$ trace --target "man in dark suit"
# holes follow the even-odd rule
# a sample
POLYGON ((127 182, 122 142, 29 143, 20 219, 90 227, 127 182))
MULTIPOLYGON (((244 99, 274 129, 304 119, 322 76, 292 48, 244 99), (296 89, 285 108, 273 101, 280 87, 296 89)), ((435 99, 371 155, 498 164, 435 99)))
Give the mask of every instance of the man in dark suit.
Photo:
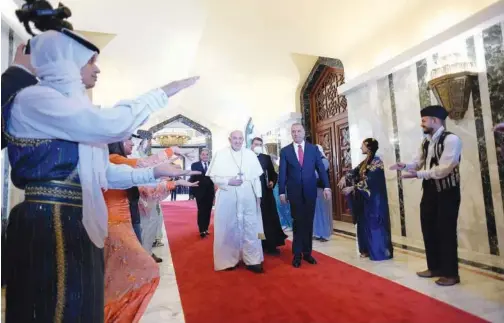
POLYGON ((200 161, 196 162, 191 165, 191 170, 196 171, 200 171, 202 175, 191 176, 190 181, 191 182, 199 181, 199 187, 193 187, 193 192, 196 199, 198 211, 198 225, 201 239, 209 235, 208 229, 209 227, 213 202, 215 194, 214 184, 210 177, 205 176, 209 166, 209 150, 205 148, 200 151, 200 161))
POLYGON ((261 138, 257 137, 252 140, 251 148, 257 155, 262 168, 265 172, 260 177, 262 189, 261 208, 264 232, 266 240, 262 241, 263 251, 270 254, 279 254, 279 250, 277 247, 284 245, 287 237, 283 231, 280 223, 280 219, 277 210, 276 201, 273 194, 273 189, 277 181, 278 177, 276 173, 270 156, 262 153, 263 141, 261 138))
MULTIPOLYGON (((1 75, 1 105, 2 107, 21 90, 27 87, 38 83, 37 79, 34 75, 33 69, 30 62, 30 56, 24 54, 25 46, 23 43, 17 48, 12 65, 1 75)), ((4 256, 6 253, 6 237, 5 233, 7 226, 7 220, 2 214, 1 239, 2 269, 1 267, 2 286, 5 286, 5 276, 6 266, 8 265, 7 261, 4 261, 4 256)), ((1 148, 4 149, 8 141, 3 138, 3 132, 2 135, 2 143, 1 148)), ((8 192, 4 192, 4 194, 8 194, 8 192)))
POLYGON ((305 131, 303 125, 296 123, 291 126, 291 134, 294 142, 286 147, 282 148, 280 155, 279 184, 279 191, 281 203, 287 203, 287 194, 291 209, 291 213, 293 218, 293 252, 294 256, 292 264, 296 268, 300 267, 302 258, 310 264, 317 264, 315 258, 311 255, 312 249, 313 224, 317 194, 317 179, 314 172, 317 172, 324 186, 324 198, 328 200, 331 196, 331 191, 328 176, 322 161, 321 154, 317 147, 305 141, 305 131))

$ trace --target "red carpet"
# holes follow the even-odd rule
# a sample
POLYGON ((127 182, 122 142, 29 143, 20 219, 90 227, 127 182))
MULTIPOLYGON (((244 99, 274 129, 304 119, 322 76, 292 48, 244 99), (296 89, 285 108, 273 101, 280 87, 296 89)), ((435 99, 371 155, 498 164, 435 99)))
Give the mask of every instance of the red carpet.
POLYGON ((281 256, 266 256, 264 265, 266 273, 259 275, 249 272, 242 266, 237 270, 229 272, 215 272, 213 268, 213 237, 201 240, 198 234, 196 219, 196 209, 194 200, 172 203, 164 203, 163 209, 168 237, 186 322, 191 323, 238 323, 253 322, 276 323, 373 322, 458 322, 484 322, 483 320, 463 311, 412 290, 319 253, 313 253, 320 264, 314 266, 304 263, 300 269, 296 269, 291 266, 291 256, 290 245, 283 248, 281 256))

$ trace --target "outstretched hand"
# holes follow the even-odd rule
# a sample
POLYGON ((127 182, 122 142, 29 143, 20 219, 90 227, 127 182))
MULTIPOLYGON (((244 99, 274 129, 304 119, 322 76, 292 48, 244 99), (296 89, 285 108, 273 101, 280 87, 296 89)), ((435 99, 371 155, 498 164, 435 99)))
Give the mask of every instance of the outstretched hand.
POLYGON ((194 182, 190 182, 186 180, 182 179, 176 181, 176 185, 178 186, 193 187, 197 187, 199 183, 199 181, 194 182))
POLYGON ((403 173, 401 177, 401 178, 406 179, 410 179, 417 178, 417 171, 409 171, 411 172, 403 173))
POLYGON ((185 170, 179 169, 173 166, 172 164, 168 163, 164 163, 154 167, 154 177, 157 179, 161 178, 174 177, 178 177, 186 175, 187 171, 185 170))
POLYGON ((400 163, 393 164, 393 165, 389 167, 389 170, 401 170, 405 169, 406 165, 407 164, 402 163, 398 162, 400 163))
POLYGON ((195 76, 195 77, 188 78, 176 81, 174 81, 168 84, 161 87, 161 89, 165 92, 168 97, 170 97, 176 94, 182 90, 189 87, 193 85, 199 80, 199 76, 195 76))
POLYGON ((348 195, 354 191, 354 187, 350 186, 351 187, 345 187, 342 191, 342 192, 344 195, 348 195))

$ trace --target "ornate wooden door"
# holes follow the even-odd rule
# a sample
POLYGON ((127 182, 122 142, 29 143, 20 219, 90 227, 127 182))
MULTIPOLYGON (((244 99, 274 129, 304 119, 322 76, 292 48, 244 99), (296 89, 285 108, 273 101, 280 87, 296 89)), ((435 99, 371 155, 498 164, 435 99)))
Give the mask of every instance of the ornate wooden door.
POLYGON ((345 97, 338 94, 338 86, 344 83, 344 77, 343 70, 328 67, 321 73, 319 78, 310 95, 311 121, 314 132, 315 143, 319 144, 323 147, 324 152, 330 163, 330 176, 331 186, 333 193, 333 218, 340 221, 351 222, 352 219, 345 199, 337 187, 337 183, 342 176, 351 169, 351 161, 347 109, 347 103, 345 97))

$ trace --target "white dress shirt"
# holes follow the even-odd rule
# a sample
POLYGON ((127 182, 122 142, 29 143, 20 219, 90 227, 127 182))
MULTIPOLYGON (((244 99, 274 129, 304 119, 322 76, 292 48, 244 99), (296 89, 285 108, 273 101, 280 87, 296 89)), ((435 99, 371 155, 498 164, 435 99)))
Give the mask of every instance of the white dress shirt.
POLYGON ((444 150, 438 161, 438 165, 429 169, 430 165, 430 162, 434 155, 434 148, 445 128, 441 126, 432 136, 428 135, 426 138, 429 143, 427 156, 424 160, 423 144, 420 148, 417 155, 414 159, 412 163, 406 165, 406 170, 417 170, 417 178, 429 180, 430 179, 442 179, 449 175, 458 164, 459 166, 462 147, 462 142, 458 136, 450 134, 445 137, 444 144, 444 150), (424 166, 424 161, 426 164, 426 170, 421 170, 424 166))

